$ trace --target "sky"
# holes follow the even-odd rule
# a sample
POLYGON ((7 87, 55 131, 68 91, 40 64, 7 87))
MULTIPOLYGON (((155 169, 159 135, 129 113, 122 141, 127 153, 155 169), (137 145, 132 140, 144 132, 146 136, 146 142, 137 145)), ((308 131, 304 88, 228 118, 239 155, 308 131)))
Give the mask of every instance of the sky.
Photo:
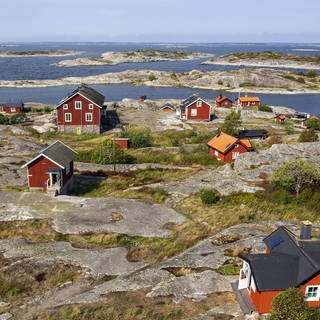
POLYGON ((84 0, 0 0, 0 42, 15 41, 19 42, 38 41, 107 41, 142 42, 304 42, 320 42, 320 0, 314 0, 84 0))

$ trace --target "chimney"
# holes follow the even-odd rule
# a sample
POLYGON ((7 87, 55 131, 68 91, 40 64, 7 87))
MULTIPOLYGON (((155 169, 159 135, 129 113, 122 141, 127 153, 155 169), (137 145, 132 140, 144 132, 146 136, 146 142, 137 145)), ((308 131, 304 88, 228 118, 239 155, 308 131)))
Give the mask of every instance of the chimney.
POLYGON ((308 220, 304 221, 302 221, 302 223, 300 233, 300 239, 303 240, 307 240, 312 238, 311 234, 312 230, 312 222, 311 222, 308 220))
POLYGON ((217 133, 217 137, 219 137, 221 133, 221 128, 219 126, 217 133))

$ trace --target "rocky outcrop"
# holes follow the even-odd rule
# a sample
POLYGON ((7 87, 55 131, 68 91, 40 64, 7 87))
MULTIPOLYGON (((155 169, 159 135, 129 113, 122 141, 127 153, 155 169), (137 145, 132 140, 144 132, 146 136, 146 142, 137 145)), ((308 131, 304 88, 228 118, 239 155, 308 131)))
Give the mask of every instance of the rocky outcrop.
POLYGON ((100 57, 88 57, 80 58, 72 60, 64 60, 59 62, 58 65, 67 67, 76 66, 113 65, 123 63, 151 62, 165 61, 190 60, 208 57, 212 57, 212 54, 204 53, 196 53, 184 51, 163 50, 143 49, 145 50, 127 51, 112 51, 103 53, 100 57))
POLYGON ((80 54, 80 52, 69 50, 38 50, 34 51, 1 51, 0 53, 0 57, 28 57, 33 56, 31 57, 44 56, 50 56, 54 57, 73 55, 80 54))
POLYGON ((167 87, 184 87, 214 90, 224 90, 234 92, 244 91, 249 92, 272 93, 288 94, 289 93, 316 93, 320 92, 320 87, 306 76, 298 76, 303 80, 299 81, 295 80, 289 71, 269 69, 241 69, 239 70, 217 71, 210 71, 194 70, 183 73, 152 70, 130 70, 113 73, 106 73, 92 76, 80 77, 70 77, 58 79, 32 80, 0 80, 0 87, 23 87, 27 88, 57 86, 68 85, 75 85, 81 82, 89 84, 127 84, 152 86, 167 87))

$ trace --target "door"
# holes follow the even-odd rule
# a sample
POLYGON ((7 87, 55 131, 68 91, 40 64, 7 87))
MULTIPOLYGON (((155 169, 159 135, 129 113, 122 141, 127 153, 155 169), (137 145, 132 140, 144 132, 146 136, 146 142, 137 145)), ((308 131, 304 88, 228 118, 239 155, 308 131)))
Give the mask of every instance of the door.
POLYGON ((81 127, 77 127, 76 132, 77 135, 80 135, 81 133, 81 127))

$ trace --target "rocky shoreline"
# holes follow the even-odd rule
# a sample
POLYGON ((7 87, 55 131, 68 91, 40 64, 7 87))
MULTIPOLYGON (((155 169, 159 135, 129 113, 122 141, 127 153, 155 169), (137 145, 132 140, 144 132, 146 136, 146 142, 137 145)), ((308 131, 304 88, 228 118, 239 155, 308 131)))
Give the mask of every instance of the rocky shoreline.
POLYGON ((82 53, 78 51, 66 50, 38 50, 36 51, 0 51, 0 57, 32 57, 43 56, 56 57, 63 56, 76 55, 82 53))
POLYGON ((165 71, 149 70, 128 70, 120 72, 102 74, 84 77, 69 77, 56 79, 34 80, 0 80, 0 87, 9 88, 31 88, 72 85, 76 85, 82 82, 89 84, 130 84, 140 86, 171 87, 182 87, 198 89, 217 90, 222 90, 232 92, 238 92, 240 91, 262 93, 291 94, 303 94, 320 93, 320 86, 318 85, 320 77, 310 78, 306 75, 297 75, 288 71, 263 68, 257 69, 247 69, 223 71, 210 71, 194 70, 182 73, 165 71))
POLYGON ((165 61, 176 61, 191 60, 201 58, 212 57, 212 54, 204 53, 196 53, 183 51, 161 50, 143 49, 145 50, 125 51, 112 51, 103 53, 100 57, 88 57, 80 58, 69 60, 63 60, 57 63, 57 65, 66 67, 83 66, 111 65, 114 65, 122 63, 154 62, 165 61))

